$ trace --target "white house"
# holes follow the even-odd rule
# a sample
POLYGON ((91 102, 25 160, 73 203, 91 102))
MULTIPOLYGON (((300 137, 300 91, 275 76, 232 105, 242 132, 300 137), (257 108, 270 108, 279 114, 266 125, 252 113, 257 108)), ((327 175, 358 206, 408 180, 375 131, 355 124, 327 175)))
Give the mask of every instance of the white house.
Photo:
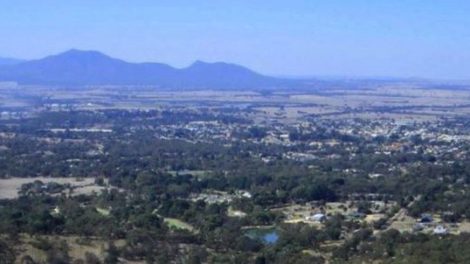
POLYGON ((441 225, 438 225, 435 229, 434 227, 433 233, 437 235, 443 235, 448 234, 448 229, 441 225))
POLYGON ((325 220, 326 220, 326 216, 324 214, 320 213, 315 213, 317 214, 311 215, 306 217, 306 220, 309 221, 321 222, 325 220))

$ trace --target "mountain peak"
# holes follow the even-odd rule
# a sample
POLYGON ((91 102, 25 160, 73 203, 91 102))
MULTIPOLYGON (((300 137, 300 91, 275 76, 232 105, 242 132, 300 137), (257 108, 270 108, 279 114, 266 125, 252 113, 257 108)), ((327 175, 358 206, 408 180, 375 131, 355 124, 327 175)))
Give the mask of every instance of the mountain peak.
POLYGON ((62 57, 75 58, 73 59, 80 58, 101 58, 112 59, 111 57, 107 55, 97 51, 85 50, 73 49, 71 49, 61 53, 49 57, 62 57))
POLYGON ((208 69, 229 70, 235 70, 239 71, 240 70, 250 72, 254 72, 247 68, 243 66, 231 63, 221 62, 206 62, 199 60, 197 60, 188 67, 186 69, 190 70, 201 69, 208 69))
POLYGON ((189 69, 196 68, 207 67, 215 65, 222 65, 227 63, 219 62, 211 62, 213 63, 203 61, 201 60, 196 60, 190 65, 186 68, 189 69))
POLYGON ((73 48, 59 54, 99 54, 104 55, 104 54, 98 51, 90 50, 82 50, 73 48))
POLYGON ((64 52, 61 53, 68 54, 79 53, 86 52, 86 51, 73 48, 68 50, 64 52))

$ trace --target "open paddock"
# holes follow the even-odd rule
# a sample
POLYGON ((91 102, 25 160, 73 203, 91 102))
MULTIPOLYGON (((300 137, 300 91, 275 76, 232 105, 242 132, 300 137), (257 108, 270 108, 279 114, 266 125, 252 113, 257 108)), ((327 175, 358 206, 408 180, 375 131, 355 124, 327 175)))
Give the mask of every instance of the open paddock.
POLYGON ((13 178, 0 179, 0 199, 15 199, 19 197, 18 191, 20 190, 22 185, 36 181, 40 181, 45 184, 53 182, 61 184, 69 184, 73 189, 72 195, 86 194, 90 194, 94 192, 98 193, 105 189, 105 187, 96 185, 94 178, 84 178, 62 177, 57 178, 47 177, 21 178, 17 177, 11 177, 13 178))

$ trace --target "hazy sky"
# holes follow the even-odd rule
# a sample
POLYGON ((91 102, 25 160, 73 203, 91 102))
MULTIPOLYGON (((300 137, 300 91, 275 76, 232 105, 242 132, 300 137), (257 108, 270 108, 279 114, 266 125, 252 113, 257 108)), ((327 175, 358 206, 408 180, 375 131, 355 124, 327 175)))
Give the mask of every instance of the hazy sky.
POLYGON ((339 76, 384 76, 470 79, 470 0, 257 0, 170 0, 166 1, 152 0, 55 0, 0 0, 0 57, 36 58, 74 48, 90 50, 99 50, 110 55, 134 62, 151 61, 164 62, 182 68, 197 59, 208 61, 224 61, 242 64, 263 73, 280 75, 339 76))

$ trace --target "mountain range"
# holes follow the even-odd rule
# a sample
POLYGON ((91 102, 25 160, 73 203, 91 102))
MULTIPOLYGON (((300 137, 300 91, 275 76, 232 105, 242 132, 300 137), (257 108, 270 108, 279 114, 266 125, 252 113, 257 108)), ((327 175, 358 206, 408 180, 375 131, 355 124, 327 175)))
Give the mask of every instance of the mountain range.
POLYGON ((85 85, 148 85, 165 88, 172 88, 235 89, 247 89, 258 88, 265 89, 283 87, 291 85, 296 81, 271 77, 260 74, 240 65, 221 62, 209 63, 197 61, 188 67, 179 69, 162 63, 131 63, 118 59, 112 58, 102 53, 95 51, 84 51, 73 49, 63 53, 46 57, 42 59, 26 61, 8 60, 0 60, 0 81, 13 81, 20 84, 37 85, 72 85, 76 86, 85 85))

